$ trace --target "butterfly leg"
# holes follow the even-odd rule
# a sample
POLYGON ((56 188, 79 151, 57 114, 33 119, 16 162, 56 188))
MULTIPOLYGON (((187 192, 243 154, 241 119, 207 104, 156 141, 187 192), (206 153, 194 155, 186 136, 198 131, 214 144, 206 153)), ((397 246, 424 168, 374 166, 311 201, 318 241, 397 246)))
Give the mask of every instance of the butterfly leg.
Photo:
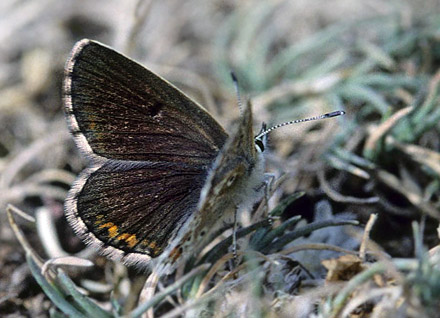
POLYGON ((237 246, 237 216, 238 208, 236 205, 234 212, 233 228, 232 239, 232 254, 233 252, 232 266, 233 270, 238 265, 237 246))
POLYGON ((276 178, 275 174, 269 173, 265 173, 264 178, 265 176, 264 187, 264 191, 265 209, 264 214, 268 219, 271 226, 273 223, 273 218, 268 212, 269 204, 269 200, 271 196, 272 192, 272 188, 275 182, 275 178, 276 178))

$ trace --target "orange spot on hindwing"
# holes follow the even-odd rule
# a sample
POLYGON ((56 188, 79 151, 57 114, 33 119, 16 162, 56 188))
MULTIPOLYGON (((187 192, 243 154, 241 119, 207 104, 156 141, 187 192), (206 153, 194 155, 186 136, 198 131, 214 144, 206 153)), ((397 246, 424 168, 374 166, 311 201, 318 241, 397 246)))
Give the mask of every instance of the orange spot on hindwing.
POLYGON ((99 229, 107 228, 109 238, 115 238, 118 234, 118 226, 111 222, 109 222, 99 225, 99 229))
POLYGON ((129 247, 132 248, 138 244, 138 241, 135 234, 123 233, 116 238, 121 241, 121 240, 126 242, 129 247))

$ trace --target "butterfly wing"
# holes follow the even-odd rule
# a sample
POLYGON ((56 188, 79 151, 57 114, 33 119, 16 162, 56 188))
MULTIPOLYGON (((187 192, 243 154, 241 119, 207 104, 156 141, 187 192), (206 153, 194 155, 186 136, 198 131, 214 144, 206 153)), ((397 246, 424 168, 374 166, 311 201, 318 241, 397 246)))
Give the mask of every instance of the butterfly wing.
POLYGON ((87 156, 122 160, 161 162, 171 162, 210 165, 225 142, 227 135, 223 129, 207 112, 172 85, 132 60, 99 43, 87 39, 78 42, 73 49, 72 54, 66 65, 64 88, 64 96, 65 110, 70 129, 78 146, 87 156))
POLYGON ((68 221, 73 225, 75 232, 89 244, 102 251, 106 256, 130 264, 145 265, 150 258, 154 258, 161 254, 171 242, 187 219, 196 209, 202 187, 206 179, 207 170, 193 166, 172 164, 152 164, 141 162, 136 162, 108 160, 101 164, 83 171, 73 186, 65 203, 68 221))
POLYGON ((143 265, 163 252, 192 213, 196 210, 202 188, 207 176, 207 172, 225 142, 227 135, 219 124, 200 106, 196 104, 175 87, 138 64, 111 49, 91 40, 82 40, 76 44, 66 65, 64 96, 66 116, 77 145, 85 155, 92 159, 90 167, 83 171, 68 194, 65 205, 67 218, 78 234, 90 244, 112 258, 143 265))

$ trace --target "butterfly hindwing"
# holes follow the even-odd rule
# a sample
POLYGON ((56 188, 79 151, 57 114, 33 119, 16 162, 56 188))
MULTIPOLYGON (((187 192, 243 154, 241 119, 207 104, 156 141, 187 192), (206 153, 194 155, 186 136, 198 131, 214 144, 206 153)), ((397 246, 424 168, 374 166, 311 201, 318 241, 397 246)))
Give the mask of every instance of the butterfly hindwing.
POLYGON ((106 161, 102 166, 86 169, 78 179, 70 192, 66 202, 67 217, 79 235, 89 243, 96 246, 113 259, 120 259, 128 263, 141 263, 144 259, 154 258, 161 254, 166 248, 190 215, 196 211, 200 192, 206 178, 206 171, 192 166, 169 164, 147 164, 140 162, 114 161, 106 161))

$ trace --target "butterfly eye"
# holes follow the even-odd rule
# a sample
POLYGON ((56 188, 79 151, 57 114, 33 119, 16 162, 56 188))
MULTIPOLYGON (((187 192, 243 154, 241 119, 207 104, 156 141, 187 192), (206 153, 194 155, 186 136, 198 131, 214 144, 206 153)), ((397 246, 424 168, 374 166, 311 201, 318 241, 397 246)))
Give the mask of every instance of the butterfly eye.
POLYGON ((226 181, 226 186, 230 187, 235 181, 236 180, 236 176, 235 174, 230 176, 229 175, 227 182, 226 181))
POLYGON ((261 129, 258 135, 254 137, 255 146, 256 150, 260 153, 264 152, 265 148, 265 144, 267 140, 267 135, 264 134, 266 130, 266 125, 263 121, 261 129))
POLYGON ((255 139, 255 146, 257 151, 261 153, 264 152, 265 147, 264 146, 264 142, 260 139, 255 139))

